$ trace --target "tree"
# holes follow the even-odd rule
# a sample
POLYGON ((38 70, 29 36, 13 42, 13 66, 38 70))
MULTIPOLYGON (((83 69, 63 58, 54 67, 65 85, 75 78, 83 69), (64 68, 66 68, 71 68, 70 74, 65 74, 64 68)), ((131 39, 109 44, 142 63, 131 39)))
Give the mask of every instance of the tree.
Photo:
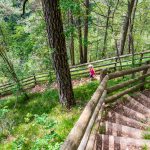
POLYGON ((80 62, 80 64, 84 63, 84 57, 83 50, 82 37, 82 28, 81 24, 82 26, 81 21, 81 15, 80 8, 78 13, 79 13, 77 20, 78 25, 77 29, 78 27, 78 34, 79 48, 80 62))
POLYGON ((19 94, 19 95, 23 94, 24 98, 24 100, 28 100, 29 98, 27 94, 23 88, 16 73, 12 63, 7 56, 6 52, 7 50, 6 51, 7 44, 5 40, 5 36, 4 35, 1 26, 0 28, 0 36, 2 39, 2 41, 0 41, 0 57, 4 60, 2 61, 6 64, 6 68, 8 72, 7 74, 9 74, 12 78, 15 83, 16 83, 17 87, 17 91, 19 94))
POLYGON ((106 54, 107 42, 108 30, 109 24, 110 12, 111 14, 110 4, 108 7, 107 17, 105 18, 107 18, 106 21, 106 26, 105 31, 104 42, 102 54, 102 58, 105 58, 106 55, 105 52, 106 54))
POLYGON ((54 0, 56 1, 50 0, 42 0, 43 11, 44 13, 47 29, 49 44, 53 52, 52 53, 52 57, 55 70, 56 74, 57 82, 58 82, 59 90, 60 102, 65 105, 66 105, 67 108, 69 108, 75 104, 75 103, 72 86, 71 81, 71 77, 69 67, 67 60, 67 56, 66 47, 65 38, 63 30, 63 25, 62 21, 60 8, 59 4, 59 0, 54 0))
POLYGON ((71 27, 70 40, 70 54, 71 64, 72 66, 75 65, 75 61, 74 48, 74 20, 72 11, 70 9, 69 14, 69 22, 71 23, 69 23, 71 27))
POLYGON ((88 26, 89 22, 89 10, 90 4, 89 0, 85 0, 85 8, 86 6, 85 10, 86 9, 85 13, 84 28, 84 54, 83 52, 84 56, 84 63, 86 63, 88 59, 88 54, 87 56, 88 51, 87 53, 88 49, 88 30, 89 24, 88 26))
POLYGON ((125 44, 126 42, 127 36, 129 25, 130 19, 132 14, 132 10, 134 6, 134 1, 136 0, 131 0, 129 1, 128 2, 128 8, 127 13, 125 17, 122 29, 121 34, 120 42, 119 47, 119 51, 120 55, 123 55, 124 51, 125 44))

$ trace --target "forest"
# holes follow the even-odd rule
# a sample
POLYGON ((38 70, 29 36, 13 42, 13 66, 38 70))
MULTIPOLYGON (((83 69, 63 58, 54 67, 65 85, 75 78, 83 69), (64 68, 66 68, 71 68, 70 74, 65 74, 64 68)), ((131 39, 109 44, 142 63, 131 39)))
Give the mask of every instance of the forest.
MULTIPOLYGON (((60 148, 86 105, 97 88, 99 84, 99 74, 101 70, 108 67, 111 69, 108 72, 123 70, 123 65, 130 69, 138 66, 142 64, 149 63, 150 53, 150 0, 54 0, 0 0, 0 149, 5 150, 56 150, 60 148), (90 81, 88 64, 92 64, 96 72, 96 79, 90 81), (116 69, 119 63, 119 69, 116 69)), ((125 78, 123 78, 109 82, 109 86, 120 82, 129 80, 129 77, 125 78)), ((136 76, 132 74, 132 80, 136 76)))

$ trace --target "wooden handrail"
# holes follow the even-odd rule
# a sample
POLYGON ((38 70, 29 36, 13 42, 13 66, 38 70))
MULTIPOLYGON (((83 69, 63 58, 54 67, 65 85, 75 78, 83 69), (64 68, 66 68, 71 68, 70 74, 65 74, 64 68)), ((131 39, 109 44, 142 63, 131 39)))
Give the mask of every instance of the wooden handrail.
POLYGON ((112 79, 117 78, 122 76, 131 74, 137 72, 139 72, 148 68, 150 68, 150 65, 145 65, 143 66, 134 68, 126 70, 120 71, 118 71, 114 73, 110 73, 109 75, 109 79, 112 79))
POLYGON ((88 140, 90 136, 91 131, 95 121, 98 115, 98 113, 100 110, 105 99, 107 92, 105 89, 101 97, 102 98, 100 98, 98 103, 90 120, 84 135, 78 148, 78 150, 84 150, 85 149, 88 142, 88 140))
POLYGON ((125 95, 126 94, 127 94, 136 90, 145 84, 143 83, 141 83, 139 84, 127 89, 128 90, 125 90, 117 94, 111 96, 107 98, 106 97, 105 103, 110 103, 119 98, 125 95))
POLYGON ((101 83, 94 94, 91 99, 87 104, 84 109, 79 119, 69 134, 67 138, 61 148, 61 150, 77 150, 78 147, 82 139, 82 137, 83 137, 89 122, 97 104, 103 93, 106 88, 107 82, 109 78, 108 75, 106 75, 101 83))
MULTIPOLYGON (((97 73, 100 73, 103 67, 106 68, 110 69, 108 70, 112 70, 116 71, 116 67, 117 68, 121 66, 117 66, 117 63, 115 62, 104 64, 100 64, 102 65, 96 64, 97 63, 102 62, 110 60, 116 60, 117 57, 111 57, 113 58, 109 58, 97 61, 91 62, 93 65, 95 62, 96 65, 95 66, 97 73), (110 66, 113 65, 115 66, 110 66), (107 66, 109 67, 106 67, 107 66)), ((35 83, 36 86, 37 83, 46 81, 48 80, 39 80, 42 78, 48 77, 48 73, 43 73, 41 74, 33 75, 22 79, 19 81, 23 84, 24 84, 28 85, 29 81, 32 81, 32 79, 35 83), (35 82, 35 78, 36 78, 36 82, 35 82)), ((70 68, 71 72, 72 79, 73 78, 75 78, 79 76, 80 77, 85 75, 86 73, 88 76, 88 71, 85 70, 88 68, 81 68, 73 69, 75 68, 70 68), (81 69, 84 72, 80 72, 81 69), (78 73, 75 73, 76 72, 78 73)), ((7 89, 11 90, 10 88, 12 87, 12 90, 16 83, 5 83, 7 84, 0 85, 0 94, 1 94, 8 90, 7 89), (3 90, 5 87, 5 91, 3 90)), ((141 56, 140 59, 139 65, 143 64, 142 63, 142 60, 147 57, 142 56, 147 53, 150 53, 150 51, 143 51, 145 52, 135 53, 135 55, 139 55, 141 56)), ((123 55, 119 57, 122 58, 123 58, 131 56, 133 54, 127 54, 129 55, 123 55)), ((85 63, 87 64, 78 65, 76 66, 78 67, 87 65, 89 63, 85 63)), ((55 78, 54 75, 54 70, 52 73, 52 77, 53 79, 55 78)), ((123 65, 122 68, 123 67, 129 66, 129 64, 127 65, 123 65)), ((125 62, 124 60, 123 62, 125 62)))
MULTIPOLYGON (((110 57, 112 58, 108 58, 96 61, 86 63, 78 65, 72 66, 71 65, 70 69, 74 68, 81 67, 85 66, 89 64, 94 64, 95 63, 102 62, 110 60, 114 60, 119 57, 110 57)), ((148 51, 139 52, 134 54, 134 55, 138 55, 143 54, 150 53, 150 50, 146 50, 148 51)), ((120 58, 124 58, 127 57, 132 56, 132 54, 128 54, 126 55, 121 55, 120 58)))
MULTIPOLYGON (((142 71, 144 72, 150 68, 150 65, 146 65, 144 66, 135 68, 123 71, 120 71, 116 73, 112 73, 107 75, 106 72, 107 70, 102 71, 101 74, 101 78, 100 76, 101 81, 99 86, 95 92, 91 99, 86 106, 81 115, 79 119, 75 125, 72 129, 64 143, 61 148, 61 150, 84 150, 82 149, 92 150, 91 147, 93 147, 92 144, 94 142, 94 138, 93 134, 91 137, 91 131, 95 122, 95 119, 98 113, 101 109, 101 107, 103 103, 106 103, 115 102, 113 101, 121 97, 130 92, 132 92, 144 85, 145 82, 140 83, 129 88, 119 93, 106 98, 107 99, 105 99, 107 88, 107 82, 112 79, 137 72, 142 71), (91 141, 89 142, 88 143, 89 137, 91 141)), ((135 78, 137 79, 132 79, 123 83, 116 85, 108 89, 109 92, 113 92, 113 91, 128 85, 137 81, 141 81, 141 80, 146 78, 146 77, 150 76, 150 73, 146 73, 148 74, 143 74, 142 76, 135 78)))
POLYGON ((142 76, 138 77, 134 79, 129 80, 124 82, 111 87, 110 86, 107 90, 109 94, 110 93, 114 91, 118 90, 127 86, 140 80, 141 80, 146 77, 150 76, 150 73, 146 74, 142 76))

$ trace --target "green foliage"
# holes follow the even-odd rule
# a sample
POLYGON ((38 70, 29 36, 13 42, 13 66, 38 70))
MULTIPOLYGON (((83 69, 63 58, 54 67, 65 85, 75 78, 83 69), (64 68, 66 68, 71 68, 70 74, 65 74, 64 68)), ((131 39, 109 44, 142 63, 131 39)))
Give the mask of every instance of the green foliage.
POLYGON ((149 127, 146 131, 148 132, 144 134, 143 137, 144 139, 149 140, 150 140, 150 129, 149 127))
POLYGON ((9 131, 9 135, 1 136, 1 140, 0 149, 11 149, 18 150, 16 149, 27 150, 39 150, 43 149, 52 150, 58 149, 70 131, 74 124, 77 120, 85 105, 89 100, 96 89, 99 83, 96 81, 90 83, 86 85, 80 86, 74 89, 75 95, 77 102, 77 106, 74 107, 69 111, 62 107, 59 103, 58 99, 59 99, 58 95, 57 90, 48 90, 43 93, 36 93, 30 95, 30 101, 25 104, 20 96, 17 102, 14 97, 9 97, 4 99, 0 101, 0 113, 3 119, 8 119, 12 122, 14 122, 11 127, 12 130, 9 131), (9 141, 6 140, 10 134, 14 138, 9 141))
POLYGON ((142 148, 142 150, 148 150, 148 146, 146 145, 145 144, 142 148))
POLYGON ((1 108, 0 111, 0 132, 1 130, 0 135, 0 141, 4 138, 6 138, 9 134, 10 136, 10 133, 12 130, 14 123, 14 121, 12 120, 10 111, 7 106, 5 106, 1 108))
POLYGON ((12 149, 15 150, 21 150, 26 148, 26 139, 23 135, 19 137, 12 143, 12 149))
POLYGON ((145 134, 144 137, 144 139, 150 140, 150 134, 145 134))

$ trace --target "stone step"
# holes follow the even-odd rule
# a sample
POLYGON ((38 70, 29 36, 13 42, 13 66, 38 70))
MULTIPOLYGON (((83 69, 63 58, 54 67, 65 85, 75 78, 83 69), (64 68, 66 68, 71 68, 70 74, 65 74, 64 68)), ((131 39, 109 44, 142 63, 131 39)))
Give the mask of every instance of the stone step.
POLYGON ((148 134, 149 136, 150 134, 150 132, 142 130, 141 130, 127 126, 122 125, 106 121, 106 122, 103 123, 103 126, 105 126, 105 134, 110 135, 122 137, 127 137, 139 139, 143 139, 144 135, 148 134))
POLYGON ((149 109, 137 101, 133 98, 128 95, 125 95, 123 98, 127 100, 126 104, 126 108, 127 107, 134 110, 139 112, 143 114, 147 117, 149 118, 150 116, 150 109, 149 109))
POLYGON ((143 94, 139 92, 134 95, 136 96, 133 96, 134 99, 148 108, 150 108, 150 98, 143 94))
POLYGON ((150 90, 146 90, 142 92, 143 94, 150 98, 150 90))
POLYGON ((122 115, 132 119, 136 120, 140 122, 144 122, 144 123, 148 121, 148 118, 146 117, 142 114, 136 111, 125 106, 121 104, 117 106, 114 111, 122 115))
POLYGON ((113 111, 108 113, 108 118, 106 119, 110 122, 119 124, 135 128, 142 130, 140 129, 147 129, 149 126, 143 123, 127 117, 119 114, 113 111))
POLYGON ((138 139, 129 138, 125 137, 121 137, 109 135, 105 135, 97 134, 96 139, 97 139, 96 144, 96 150, 142 150, 145 145, 147 145, 147 148, 150 149, 150 140, 138 139))

